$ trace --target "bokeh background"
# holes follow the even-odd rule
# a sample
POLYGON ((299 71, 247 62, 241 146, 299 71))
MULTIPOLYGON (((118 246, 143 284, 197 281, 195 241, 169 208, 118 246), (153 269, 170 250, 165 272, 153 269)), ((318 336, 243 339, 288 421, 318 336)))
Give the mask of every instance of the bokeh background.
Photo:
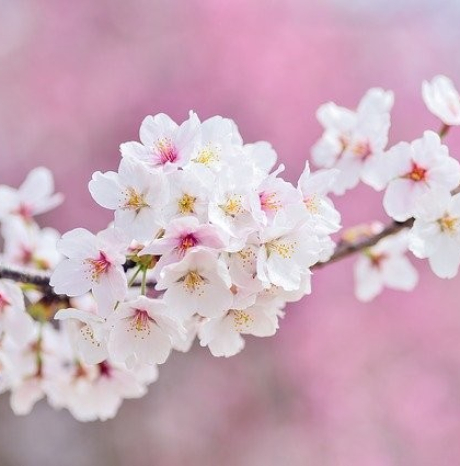
MULTIPOLYGON (((164 112, 181 121, 192 108, 203 118, 216 114, 235 118, 246 141, 267 140, 273 143, 291 181, 296 181, 312 146, 322 132, 314 116, 318 106, 329 99, 353 108, 367 88, 378 85, 396 92, 391 142, 416 138, 427 128, 438 129, 439 123, 424 108, 420 95, 421 81, 444 72, 460 86, 460 1, 456 0, 95 0, 62 1, 0 0, 0 183, 19 184, 30 169, 41 164, 52 168, 67 203, 41 220, 63 231, 79 226, 95 229, 105 227, 111 213, 94 205, 86 189, 93 170, 115 169, 119 160, 118 143, 136 139, 139 125, 145 114, 164 112)), ((17 418, 11 413, 6 395, 0 398, 0 466, 101 466, 258 465, 393 466, 455 466, 460 464, 460 308, 458 279, 443 282, 430 273, 425 263, 417 263, 422 276, 417 291, 407 294, 388 291, 368 305, 359 304, 353 296, 352 259, 315 273, 313 294, 290 308, 278 334, 272 339, 248 339, 246 351, 229 360, 215 359, 198 347, 186 355, 175 353, 161 370, 160 378, 144 399, 125 402, 116 419, 105 423, 81 424, 41 402, 29 417, 17 418)), ((362 186, 337 202, 345 226, 384 217, 379 195, 362 186)), ((460 156, 460 129, 447 136, 452 154, 460 156)))

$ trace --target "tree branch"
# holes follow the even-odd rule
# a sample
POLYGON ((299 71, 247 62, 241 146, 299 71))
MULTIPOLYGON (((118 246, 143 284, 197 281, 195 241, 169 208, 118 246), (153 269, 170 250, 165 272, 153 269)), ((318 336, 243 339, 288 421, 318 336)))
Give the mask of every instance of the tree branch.
POLYGON ((366 249, 375 245, 382 239, 395 234, 406 228, 411 228, 414 222, 414 218, 410 218, 404 222, 393 222, 384 227, 384 229, 379 233, 371 236, 354 242, 344 241, 339 242, 332 256, 327 261, 319 262, 311 267, 313 269, 317 269, 322 268, 327 265, 336 262, 356 253, 366 249))
MULTIPOLYGON (((319 269, 324 267, 329 264, 339 261, 349 256, 373 246, 386 237, 393 235, 406 228, 411 228, 415 219, 411 218, 404 222, 393 222, 388 225, 379 233, 364 239, 358 240, 354 242, 346 241, 339 242, 332 256, 326 261, 315 264, 311 269, 319 269)), ((49 283, 51 275, 47 272, 40 272, 35 270, 0 264, 0 279, 8 279, 13 281, 38 287, 48 298, 61 298, 53 290, 49 283)), ((128 263, 125 269, 131 268, 134 263, 128 263)))

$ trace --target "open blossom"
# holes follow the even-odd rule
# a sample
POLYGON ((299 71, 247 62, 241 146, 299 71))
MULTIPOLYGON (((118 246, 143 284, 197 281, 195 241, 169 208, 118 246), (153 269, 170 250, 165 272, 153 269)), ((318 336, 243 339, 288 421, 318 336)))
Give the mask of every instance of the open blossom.
POLYGON ((172 318, 164 301, 159 299, 152 299, 140 295, 137 299, 120 304, 116 310, 110 315, 109 322, 112 327, 109 337, 108 344, 109 354, 114 361, 127 363, 129 367, 133 367, 136 363, 151 364, 161 364, 165 362, 172 348, 173 336, 185 335, 185 330, 177 320, 172 318))
POLYGON ((63 202, 63 196, 58 193, 54 193, 54 183, 52 173, 47 169, 42 166, 31 171, 18 189, 15 189, 4 185, 0 185, 0 221, 5 221, 11 216, 18 216, 27 221, 31 220, 35 216, 50 211, 63 202))
POLYGON ((122 229, 135 240, 143 241, 153 237, 160 228, 160 208, 166 197, 166 184, 164 176, 159 172, 149 170, 145 164, 131 157, 126 157, 121 160, 118 172, 109 172, 105 173, 95 172, 89 184, 89 189, 94 200, 102 206, 115 211, 115 219, 114 226, 122 229))
POLYGON ((244 345, 244 340, 241 335, 248 334, 260 337, 266 337, 274 335, 278 327, 278 317, 279 309, 275 306, 270 306, 265 303, 263 305, 257 304, 245 309, 231 309, 223 316, 216 318, 208 319, 201 324, 199 328, 199 337, 201 346, 207 346, 213 355, 217 357, 229 357, 235 355, 243 349, 244 345))
POLYGON ((186 320, 196 313, 204 317, 217 317, 223 315, 231 306, 234 298, 231 289, 231 280, 225 263, 217 258, 214 252, 204 249, 198 249, 189 252, 181 262, 169 265, 163 268, 156 289, 165 290, 164 299, 170 309, 171 315, 176 316, 182 320, 186 320))
POLYGON ((435 188, 452 190, 460 184, 460 165, 457 160, 449 156, 448 148, 442 144, 439 136, 432 131, 426 131, 422 138, 416 140, 411 143, 402 142, 394 146, 387 152, 373 159, 365 175, 367 182, 377 190, 386 189, 383 201, 383 205, 387 214, 397 221, 404 221, 414 215, 416 203, 422 195, 435 188))
POLYGON ((271 285, 279 286, 287 291, 298 290, 301 284, 303 275, 309 273, 309 268, 319 260, 321 252, 321 245, 319 239, 312 230, 307 218, 304 206, 296 206, 296 208, 290 209, 283 215, 277 216, 273 225, 262 232, 260 236, 261 245, 258 251, 257 262, 257 275, 267 288, 271 285))
POLYGON ((450 79, 442 75, 438 75, 433 78, 431 82, 425 81, 423 82, 422 89, 423 100, 430 111, 440 119, 445 125, 460 125, 460 96, 454 85, 450 79))
POLYGON ((417 205, 415 221, 410 233, 409 249, 419 258, 427 258, 434 273, 441 278, 452 278, 457 275, 460 262, 460 194, 451 195, 448 190, 435 190, 422 197, 417 205))
POLYGON ((77 355, 87 364, 96 364, 100 363, 108 358, 107 344, 106 340, 108 332, 106 323, 106 319, 90 311, 72 308, 58 310, 55 316, 55 320, 65 320, 70 319, 80 323, 79 328, 75 330, 74 344, 77 355))
POLYGON ((332 188, 333 193, 340 195, 347 190, 355 187, 362 178, 362 171, 375 154, 379 154, 384 150, 388 140, 388 133, 390 126, 390 112, 393 105, 393 93, 379 88, 373 88, 368 91, 360 102, 356 111, 341 107, 331 102, 323 105, 317 110, 317 117, 325 130, 321 138, 314 146, 312 150, 312 156, 316 165, 322 168, 338 168, 340 172, 332 188))
POLYGON ((120 146, 121 153, 123 157, 128 156, 136 158, 154 168, 163 168, 168 171, 184 166, 190 159, 195 150, 199 135, 199 121, 197 116, 191 111, 189 119, 179 126, 168 116, 164 114, 159 114, 155 116, 149 116, 144 119, 141 125, 139 136, 141 142, 131 142, 125 143, 120 146))
POLYGON ((3 258, 7 263, 22 266, 43 270, 50 270, 54 268, 62 258, 56 248, 56 244, 61 235, 58 232, 51 228, 40 229, 34 222, 25 222, 18 218, 13 218, 3 224, 1 230, 4 240, 4 247, 3 258))
POLYGON ((119 229, 111 228, 102 231, 95 235, 84 229, 79 228, 66 233, 58 243, 57 248, 66 258, 56 268, 49 283, 54 287, 55 292, 59 294, 65 293, 69 296, 81 296, 91 289, 102 313, 107 313, 112 310, 116 302, 124 299, 127 291, 127 280, 122 266, 126 260, 125 254, 128 244, 124 235, 119 229))
POLYGON ((202 169, 217 173, 225 164, 230 162, 234 159, 236 150, 240 148, 241 144, 241 137, 238 132, 236 125, 232 120, 218 116, 214 116, 200 123, 199 138, 190 163, 196 165, 200 171, 202 169))
MULTIPOLYGON (((409 260, 405 255, 408 244, 408 234, 405 230, 395 235, 386 238, 382 240, 374 246, 365 249, 358 259, 354 267, 355 287, 355 293, 358 299, 365 302, 370 301, 383 291, 385 287, 397 290, 410 291, 415 288, 418 281, 418 275, 416 270, 409 260)), ((382 229, 383 225, 377 225, 378 230, 382 229)))
POLYGON ((139 255, 156 255, 161 256, 155 270, 159 270, 166 265, 179 261, 185 257, 186 253, 198 247, 207 247, 216 250, 221 250, 227 245, 220 230, 214 226, 209 224, 200 224, 196 217, 189 216, 179 218, 172 220, 166 228, 162 237, 152 241, 143 248, 139 255))

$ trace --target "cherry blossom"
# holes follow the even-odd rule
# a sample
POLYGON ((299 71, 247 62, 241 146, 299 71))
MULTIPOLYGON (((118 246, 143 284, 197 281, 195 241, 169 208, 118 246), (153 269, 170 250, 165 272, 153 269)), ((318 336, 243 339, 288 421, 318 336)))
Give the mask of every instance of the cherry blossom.
POLYGON ((127 247, 127 242, 121 230, 114 228, 104 230, 95 235, 84 229, 78 228, 63 235, 62 239, 58 243, 57 248, 66 258, 56 268, 51 278, 50 284, 54 287, 56 293, 64 293, 70 296, 78 296, 92 290, 102 312, 107 312, 113 309, 116 302, 124 299, 127 291, 127 280, 122 266, 126 260, 125 251, 127 247))
POLYGON ((316 165, 322 168, 330 168, 334 167, 340 170, 336 181, 332 187, 332 192, 340 196, 347 190, 355 187, 362 178, 362 172, 374 155, 382 152, 387 144, 390 125, 390 112, 393 105, 393 93, 379 88, 373 88, 368 91, 360 102, 356 111, 341 107, 331 102, 323 105, 317 110, 317 118, 325 130, 321 138, 312 149, 312 156, 316 165))
POLYGON ((110 315, 109 322, 112 327, 108 341, 108 348, 110 356, 117 362, 125 362, 132 368, 135 363, 152 364, 161 364, 165 362, 172 348, 172 337, 185 333, 185 328, 168 314, 165 302, 161 300, 148 298, 140 295, 137 299, 120 304, 116 310, 110 315))
POLYGON ((422 195, 435 188, 452 190, 460 184, 460 163, 449 155, 448 147, 442 144, 439 136, 431 131, 426 131, 422 138, 416 140, 411 143, 402 142, 393 147, 387 152, 373 159, 368 167, 365 175, 367 182, 377 190, 386 189, 383 201, 383 205, 387 214, 397 221, 404 221, 414 215, 416 203, 422 195))
MULTIPOLYGON (((365 249, 355 264, 354 270, 355 284, 355 293, 358 299, 365 302, 370 301, 382 292, 385 287, 397 290, 410 291, 415 288, 418 281, 418 275, 416 270, 409 260, 405 255, 408 245, 408 233, 404 231, 396 235, 383 239, 376 245, 370 248, 365 249)), ((377 232, 382 230, 382 224, 375 224, 377 232)))
POLYGON ((164 299, 170 309, 171 314, 182 320, 188 319, 196 313, 204 317, 217 317, 223 315, 231 306, 234 298, 231 289, 231 280, 225 263, 217 258, 215 253, 203 248, 189 252, 182 261, 163 267, 156 289, 165 290, 164 299))
POLYGON ((123 157, 129 156, 139 159, 151 167, 158 168, 163 168, 168 171, 174 170, 175 168, 184 166, 190 159, 195 150, 199 136, 199 121, 195 113, 191 112, 189 119, 179 126, 168 116, 164 114, 159 114, 155 116, 148 116, 142 122, 139 134, 141 143, 137 142, 131 142, 120 145, 120 150, 123 157))
POLYGON ((460 262, 460 194, 452 195, 446 190, 434 190, 421 198, 417 206, 415 222, 410 232, 410 239, 409 248, 418 258, 427 258, 434 273, 441 278, 452 278, 457 275, 460 262))
POLYGON ((31 171, 18 189, 15 189, 4 185, 0 185, 0 221, 5 221, 11 216, 18 216, 29 222, 33 217, 49 211, 61 204, 63 200, 63 196, 58 193, 53 193, 54 189, 54 181, 51 171, 43 167, 39 167, 31 171))
POLYGON ((460 125, 460 96, 451 80, 447 76, 439 75, 433 78, 431 82, 423 81, 422 90, 423 99, 428 109, 442 121, 445 125, 460 125))
POLYGON ((146 165, 131 157, 126 157, 121 160, 118 172, 108 172, 104 174, 100 172, 95 172, 89 185, 89 189, 94 200, 102 206, 115 211, 115 219, 114 224, 135 240, 146 240, 153 237, 160 228, 160 207, 166 198, 166 183, 163 175, 159 172, 151 172, 146 165))

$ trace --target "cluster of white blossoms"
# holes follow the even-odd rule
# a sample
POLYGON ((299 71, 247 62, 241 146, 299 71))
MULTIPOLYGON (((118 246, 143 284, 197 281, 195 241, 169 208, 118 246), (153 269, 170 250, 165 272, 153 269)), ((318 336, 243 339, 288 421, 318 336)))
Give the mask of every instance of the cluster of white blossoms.
POLYGON ((201 122, 194 112, 180 125, 164 114, 146 117, 140 128, 140 141, 122 144, 118 171, 94 173, 88 189, 97 204, 114 212, 113 223, 96 234, 80 227, 61 236, 51 228, 40 229, 33 218, 57 206, 63 200, 54 190, 51 173, 43 167, 32 171, 18 190, 0 185, 0 218, 3 243, 0 277, 0 391, 11 391, 11 405, 17 414, 29 413, 35 402, 45 396, 53 407, 66 408, 79 420, 107 419, 115 415, 123 399, 141 397, 157 376, 157 365, 165 363, 172 350, 187 352, 196 339, 215 356, 231 357, 243 349, 246 335, 265 337, 275 335, 286 304, 311 292, 312 266, 338 258, 350 246, 361 253, 355 266, 356 296, 364 302, 375 298, 385 287, 409 291, 416 286, 419 275, 405 254, 410 250, 417 258, 426 258, 437 276, 449 279, 457 274, 460 262, 460 194, 454 194, 460 183, 460 166, 440 140, 450 126, 460 125, 460 97, 449 79, 440 76, 423 84, 423 97, 429 109, 444 122, 439 134, 429 130, 412 143, 402 142, 387 149, 393 93, 379 89, 369 90, 355 112, 330 103, 321 106, 317 116, 326 131, 312 149, 313 162, 321 169, 312 172, 307 161, 296 186, 282 178, 283 165, 277 166, 277 155, 268 142, 244 144, 234 121, 217 116, 201 122), (362 181, 378 191, 384 190, 383 207, 394 222, 387 230, 379 221, 345 231, 337 247, 331 236, 340 230, 341 217, 328 196, 342 194, 362 181), (49 271, 50 279, 46 287, 26 277, 44 277, 49 271), (14 267, 26 268, 27 274, 14 273, 14 267))
MULTIPOLYGON (((124 365, 116 363, 107 358, 95 364, 84 362, 78 355, 76 343, 80 335, 80 327, 70 322, 58 327, 50 322, 57 308, 64 305, 68 298, 50 297, 47 291, 25 283, 20 285, 9 279, 0 279, 0 392, 11 391, 11 407, 16 414, 28 414, 39 399, 46 397, 53 408, 68 408, 75 418, 84 421, 109 418, 115 415, 123 399, 144 396, 148 384, 157 378, 157 370, 154 365, 128 370, 124 365)), ((44 168, 37 168, 31 172, 18 190, 0 185, 0 216, 3 251, 0 259, 2 267, 7 263, 10 270, 26 268, 30 272, 36 272, 38 277, 54 269, 63 258, 55 246, 61 235, 55 230, 50 228, 40 229, 34 217, 59 205, 63 199, 60 194, 53 194, 54 184, 51 172, 44 168)), ((71 300, 73 304, 89 310, 92 306, 92 299, 88 296, 71 300)))

